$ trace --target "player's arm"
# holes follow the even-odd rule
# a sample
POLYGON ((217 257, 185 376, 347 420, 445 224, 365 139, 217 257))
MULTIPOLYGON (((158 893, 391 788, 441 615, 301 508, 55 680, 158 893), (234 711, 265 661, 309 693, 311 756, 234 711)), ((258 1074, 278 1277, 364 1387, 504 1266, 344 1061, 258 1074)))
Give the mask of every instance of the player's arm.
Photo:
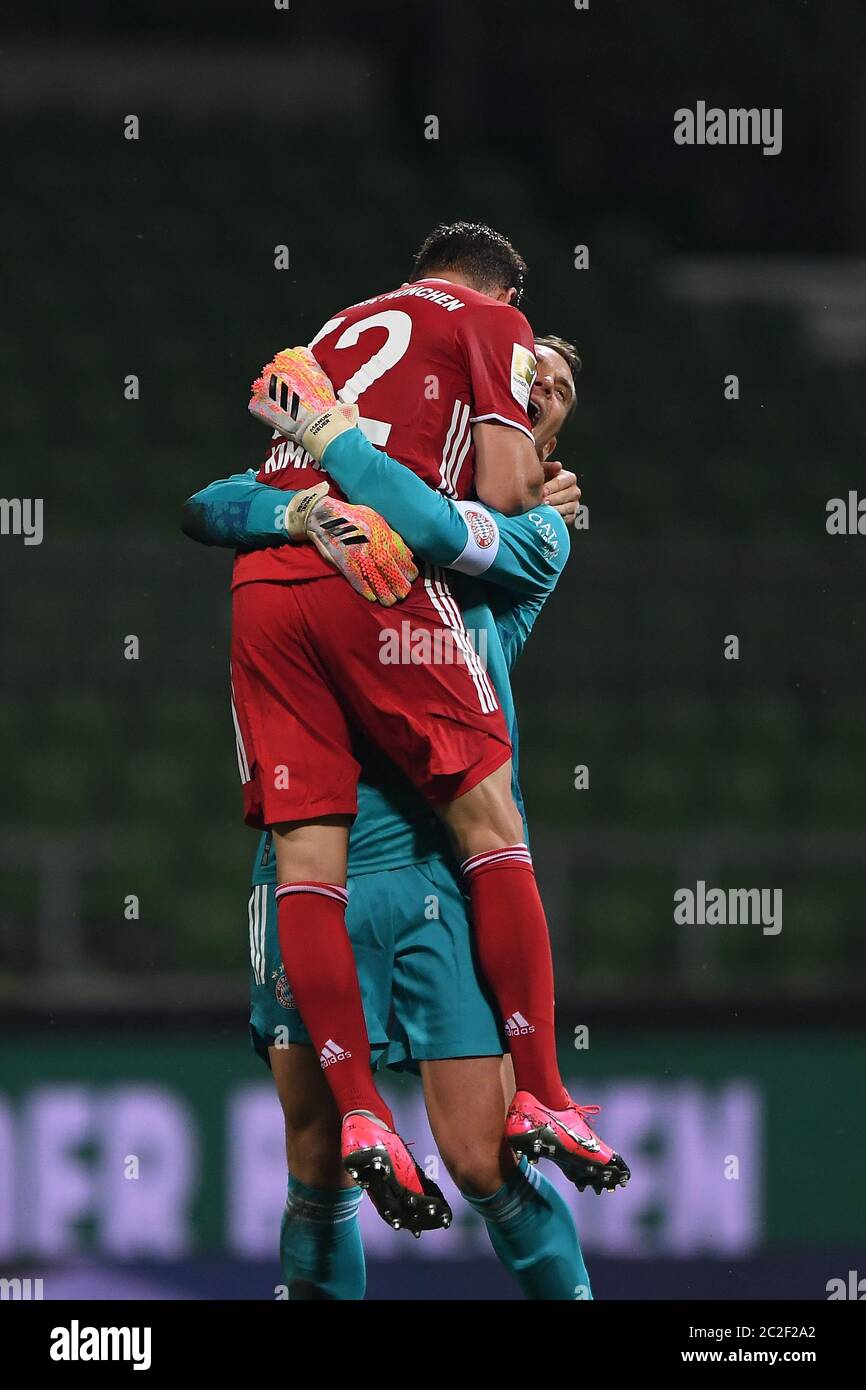
POLYGON ((561 574, 570 550, 568 527, 563 516, 551 506, 545 505, 519 517, 496 517, 499 533, 496 559, 482 578, 488 581, 486 596, 496 624, 508 668, 512 668, 525 645, 544 604, 551 594, 561 574))
MULTIPOLYGON (((334 435, 322 451, 322 464, 351 502, 366 505, 381 515, 415 553, 435 564, 479 576, 528 596, 550 592, 570 551, 567 527, 554 509, 546 506, 512 519, 473 503, 455 503, 432 489, 407 468, 374 447, 357 426, 334 435)), ((189 537, 207 544, 249 550, 286 542, 285 516, 295 493, 258 483, 252 470, 211 484, 186 501, 182 528, 189 537)))
MULTIPOLYGON (((465 520, 448 500, 428 487, 413 472, 375 448, 357 427, 333 438, 327 446, 327 471, 352 503, 364 505, 379 513, 416 553, 436 564, 447 566, 457 559, 467 544, 468 530, 465 520)), ((183 507, 182 528, 186 535, 205 544, 247 550, 285 543, 288 538, 285 528, 286 513, 296 493, 291 490, 273 488, 257 482, 253 470, 214 482, 190 497, 183 507)))
POLYGON ((475 502, 456 502, 431 489, 409 469, 372 445, 357 427, 335 435, 323 450, 321 463, 348 497, 379 512, 416 554, 444 567, 479 576, 527 597, 548 595, 556 583, 569 554, 570 546, 567 523, 555 508, 544 503, 518 516, 506 516, 475 502))
POLYGON ((486 581, 500 586, 521 597, 546 599, 557 583, 570 553, 570 541, 566 522, 554 507, 544 504, 519 516, 506 517, 491 511, 487 513, 496 528, 495 555, 488 568, 480 572, 486 581))
POLYGON ((540 503, 544 479, 543 471, 532 441, 516 429, 493 423, 477 423, 472 426, 475 455, 475 487, 478 497, 488 506, 505 515, 513 515, 526 512, 540 503))
POLYGON ((471 385, 473 442, 475 451, 475 490, 481 502, 507 516, 529 511, 541 503, 544 475, 537 455, 527 410, 536 367, 533 331, 523 314, 513 306, 493 302, 473 309, 459 329, 458 339, 471 385))
POLYGON ((255 470, 251 469, 223 480, 217 480, 187 499, 183 506, 181 526, 187 536, 204 544, 244 550, 250 550, 288 543, 289 538, 285 528, 286 508, 293 494, 258 484, 255 470))
POLYGON ((433 490, 412 471, 372 444, 359 428, 355 427, 335 435, 326 446, 321 459, 322 465, 352 502, 368 506, 382 516, 414 552, 432 563, 448 567, 459 557, 467 542, 467 524, 460 514, 443 494, 433 490))
POLYGON ((248 551, 291 542, 312 542, 323 556, 365 599, 389 606, 407 595, 418 572, 411 553, 400 536, 373 510, 328 497, 329 483, 298 491, 268 488, 259 484, 253 471, 215 482, 188 499, 184 505, 181 526, 187 536, 202 543, 248 551))

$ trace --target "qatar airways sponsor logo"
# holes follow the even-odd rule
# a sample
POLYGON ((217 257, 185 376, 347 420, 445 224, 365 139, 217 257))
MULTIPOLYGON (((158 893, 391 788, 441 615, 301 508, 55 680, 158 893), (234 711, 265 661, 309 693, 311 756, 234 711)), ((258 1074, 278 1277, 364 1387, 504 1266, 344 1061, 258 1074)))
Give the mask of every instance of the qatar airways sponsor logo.
POLYGON ((557 557, 559 550, 559 540, 555 529, 547 517, 537 511, 529 514, 529 521, 535 526, 547 554, 551 557, 557 557))
POLYGON ((486 629, 462 628, 458 629, 417 627, 405 618, 398 628, 381 629, 379 636, 379 660, 382 665, 465 665, 476 670, 480 666, 487 670, 488 635, 486 629))

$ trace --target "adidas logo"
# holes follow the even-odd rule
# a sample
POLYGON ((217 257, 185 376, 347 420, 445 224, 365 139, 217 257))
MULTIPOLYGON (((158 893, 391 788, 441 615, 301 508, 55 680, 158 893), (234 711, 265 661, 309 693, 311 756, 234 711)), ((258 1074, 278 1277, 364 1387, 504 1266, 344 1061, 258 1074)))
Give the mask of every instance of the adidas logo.
POLYGON ((515 1012, 506 1020, 505 1027, 506 1035, 510 1037, 521 1036, 531 1034, 535 1032, 534 1026, 530 1025, 523 1015, 519 1012, 515 1012))
POLYGON ((352 1052, 345 1050, 330 1038, 325 1044, 319 1056, 320 1063, 323 1068, 334 1064, 339 1061, 351 1058, 352 1052))

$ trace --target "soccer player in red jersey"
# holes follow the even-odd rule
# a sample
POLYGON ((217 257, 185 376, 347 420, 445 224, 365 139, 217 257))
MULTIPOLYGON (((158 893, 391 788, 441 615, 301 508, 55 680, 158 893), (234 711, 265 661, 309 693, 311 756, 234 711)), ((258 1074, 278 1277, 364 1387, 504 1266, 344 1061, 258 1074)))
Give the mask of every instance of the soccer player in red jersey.
MULTIPOLYGON (((358 730, 381 747, 436 808, 450 831, 470 894, 479 958, 503 1017, 522 1021, 509 1040, 519 1091, 526 1093, 566 1131, 572 1104, 559 1075, 555 1046, 552 965, 547 927, 511 786, 510 743, 492 685, 473 650, 444 577, 418 577, 399 609, 401 621, 432 637, 446 631, 466 655, 465 664, 386 666, 378 660, 382 637, 394 623, 387 609, 364 601, 311 545, 254 552, 237 557, 234 576, 232 671, 239 749, 248 776, 247 820, 273 829, 278 871, 279 937, 285 968, 343 1118, 345 1162, 372 1190, 386 1183, 391 1212, 395 1189, 415 1211, 419 1194, 389 1110, 373 1084, 360 993, 344 921, 347 846, 359 771, 352 744, 358 730)), ((436 230, 420 249, 410 283, 342 311, 327 321, 310 345, 342 402, 357 406, 369 438, 436 488, 461 501, 475 491, 482 502, 508 515, 528 510, 539 501, 543 479, 526 410, 535 370, 532 328, 516 306, 526 265, 506 240, 486 227, 460 223, 436 230)), ((314 456, 285 438, 275 443, 259 474, 259 480, 294 491, 322 481, 314 456)), ((288 414, 291 383, 280 379, 274 401, 288 414)), ((474 540, 467 545, 466 572, 480 572, 474 540)), ((430 1224, 439 1224, 435 1193, 430 1224)))

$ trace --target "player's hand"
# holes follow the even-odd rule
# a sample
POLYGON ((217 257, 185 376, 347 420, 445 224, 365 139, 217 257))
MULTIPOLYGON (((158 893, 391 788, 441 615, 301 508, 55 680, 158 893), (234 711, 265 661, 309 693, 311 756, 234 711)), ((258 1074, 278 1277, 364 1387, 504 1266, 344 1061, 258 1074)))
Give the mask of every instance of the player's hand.
POLYGON ((261 375, 251 385, 249 413, 298 444, 312 417, 338 403, 329 377, 325 375, 308 347, 285 348, 262 367, 261 375))
POLYGON ((252 384, 248 409, 256 418, 303 447, 319 462, 331 440, 357 425, 359 414, 357 406, 344 404, 337 399, 330 380, 307 347, 295 347, 281 351, 263 367, 261 374, 252 384))
POLYGON ((320 552, 349 582, 366 599, 390 606, 407 595, 418 573, 411 551, 378 513, 365 506, 357 506, 329 497, 329 484, 324 482, 316 487, 296 493, 286 510, 285 528, 293 540, 311 540, 320 552))
POLYGON ((565 522, 569 525, 575 518, 580 504, 581 492, 575 473, 564 469, 560 461, 548 460, 543 463, 545 480, 543 491, 543 501, 550 505, 562 515, 565 522))

